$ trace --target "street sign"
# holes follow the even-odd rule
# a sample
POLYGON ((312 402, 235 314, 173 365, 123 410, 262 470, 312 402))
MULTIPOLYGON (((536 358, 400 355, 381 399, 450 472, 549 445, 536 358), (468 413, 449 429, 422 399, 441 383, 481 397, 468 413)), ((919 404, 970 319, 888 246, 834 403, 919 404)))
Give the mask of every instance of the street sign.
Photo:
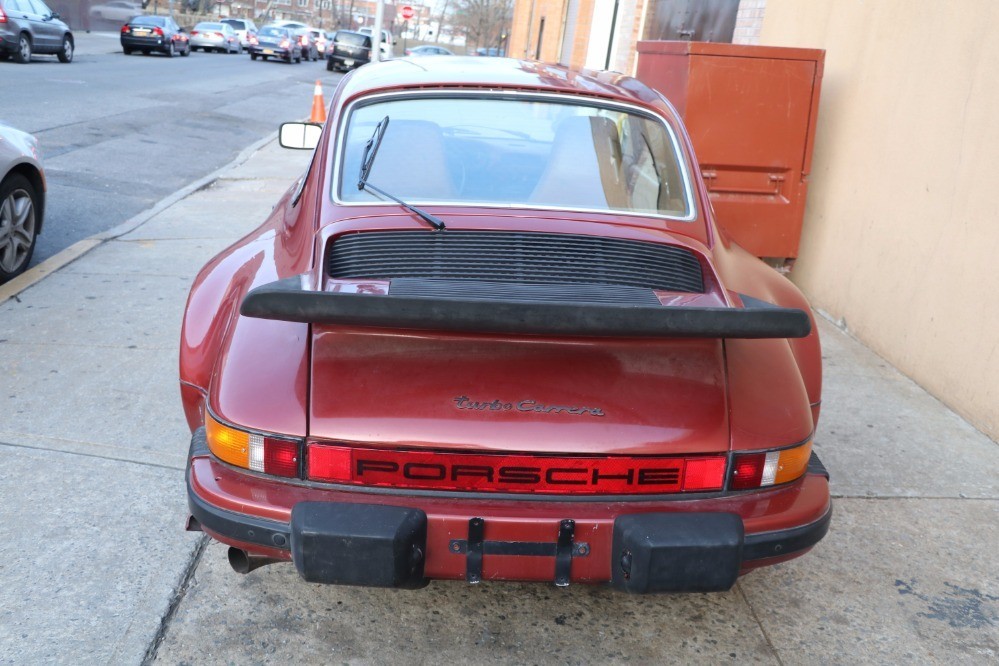
POLYGON ((401 15, 403 19, 408 21, 414 17, 415 14, 413 6, 406 5, 401 8, 401 15))

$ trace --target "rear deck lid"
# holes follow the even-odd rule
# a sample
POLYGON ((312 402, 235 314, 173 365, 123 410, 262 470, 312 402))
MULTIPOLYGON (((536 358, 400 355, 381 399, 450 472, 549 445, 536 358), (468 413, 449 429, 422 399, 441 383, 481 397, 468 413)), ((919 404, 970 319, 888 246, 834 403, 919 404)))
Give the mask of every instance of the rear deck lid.
POLYGON ((728 424, 721 340, 564 340, 436 333, 377 331, 337 326, 313 325, 310 395, 310 436, 319 439, 365 445, 524 453, 663 455, 728 451, 728 424))

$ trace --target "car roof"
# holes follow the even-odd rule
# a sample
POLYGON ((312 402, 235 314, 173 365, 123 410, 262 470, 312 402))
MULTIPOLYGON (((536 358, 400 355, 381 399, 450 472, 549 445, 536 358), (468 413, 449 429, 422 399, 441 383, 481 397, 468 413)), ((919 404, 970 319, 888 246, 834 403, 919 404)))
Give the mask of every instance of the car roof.
POLYGON ((395 59, 357 69, 348 79, 343 81, 340 99, 346 101, 359 95, 401 88, 425 87, 429 88, 452 87, 504 88, 554 93, 570 93, 628 102, 638 102, 661 109, 669 107, 658 93, 637 80, 619 73, 572 69, 559 65, 509 58, 489 58, 456 56, 451 58, 429 59, 395 59))

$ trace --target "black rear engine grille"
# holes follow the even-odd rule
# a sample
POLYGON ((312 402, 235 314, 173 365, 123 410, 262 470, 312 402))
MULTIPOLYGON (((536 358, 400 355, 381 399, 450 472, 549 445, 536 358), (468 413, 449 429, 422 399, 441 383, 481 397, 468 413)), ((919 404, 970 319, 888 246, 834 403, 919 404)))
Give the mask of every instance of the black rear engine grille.
POLYGON ((701 266, 694 254, 683 248, 647 242, 579 235, 530 232, 464 231, 422 231, 365 232, 340 237, 333 243, 328 266, 331 278, 360 279, 425 278, 448 280, 474 280, 510 283, 616 285, 701 294, 704 290, 701 266))

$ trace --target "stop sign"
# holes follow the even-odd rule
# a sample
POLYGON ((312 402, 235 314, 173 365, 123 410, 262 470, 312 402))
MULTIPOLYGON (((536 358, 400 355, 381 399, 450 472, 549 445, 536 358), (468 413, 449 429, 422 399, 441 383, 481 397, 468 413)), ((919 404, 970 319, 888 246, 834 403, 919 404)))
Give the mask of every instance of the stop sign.
POLYGON ((412 6, 406 5, 401 8, 401 15, 404 20, 409 20, 413 18, 415 13, 412 6))

